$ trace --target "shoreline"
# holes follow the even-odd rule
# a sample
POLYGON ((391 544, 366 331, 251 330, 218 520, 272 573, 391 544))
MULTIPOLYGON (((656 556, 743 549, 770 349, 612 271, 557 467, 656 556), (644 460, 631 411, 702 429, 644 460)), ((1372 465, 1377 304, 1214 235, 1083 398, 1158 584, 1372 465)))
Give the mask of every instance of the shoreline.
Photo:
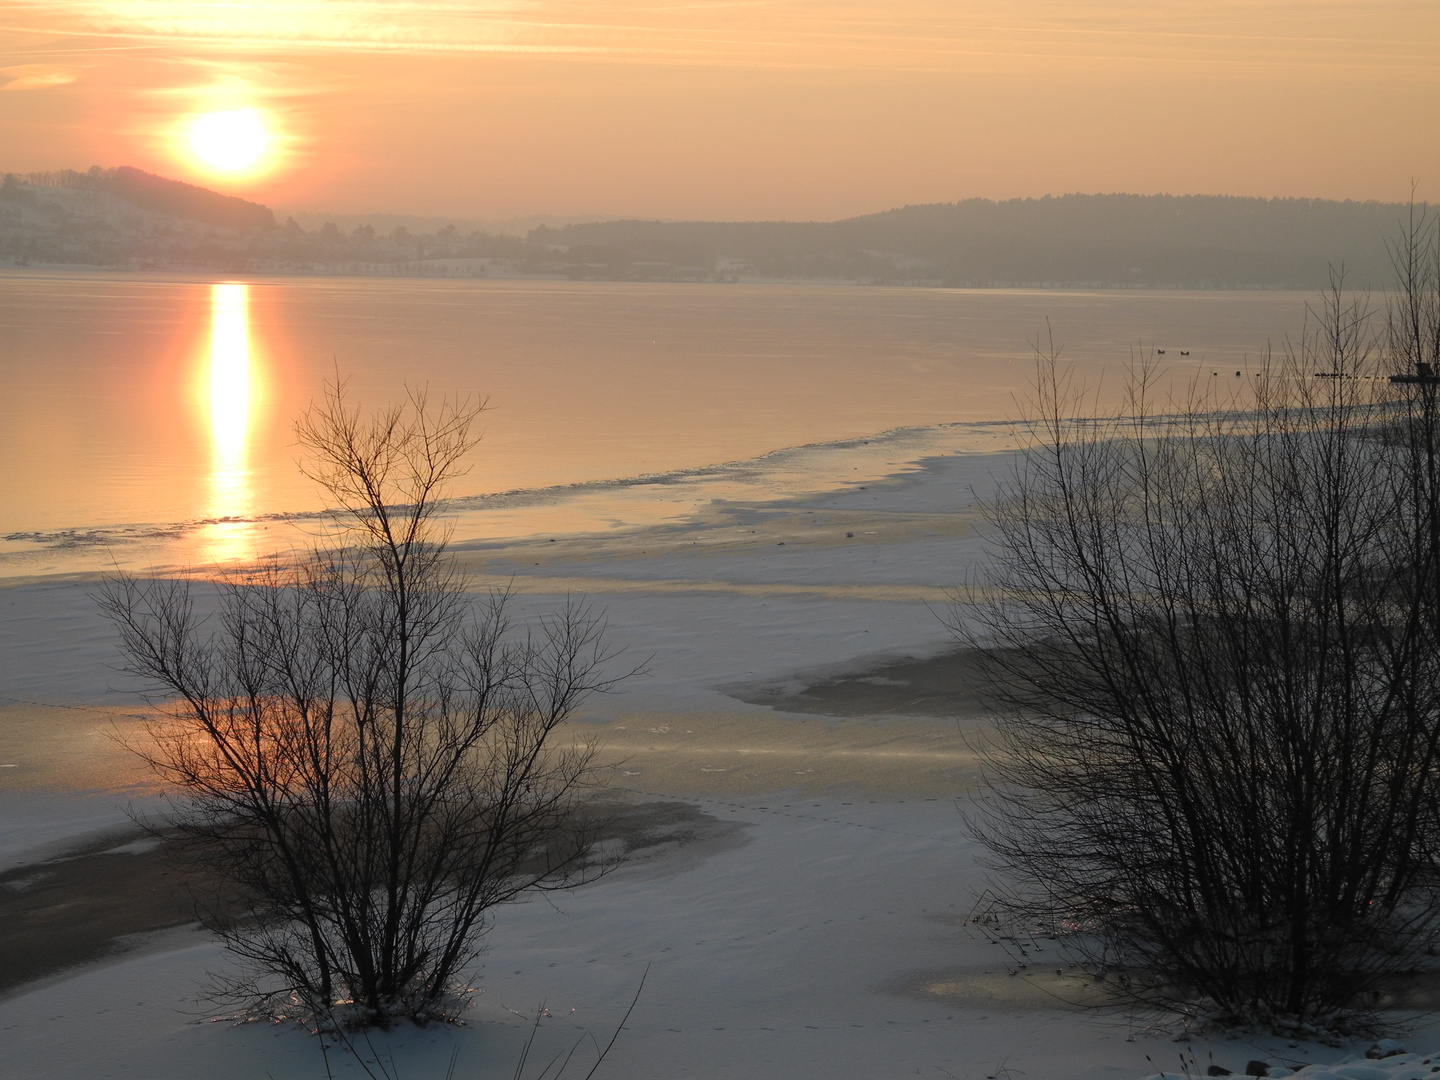
MULTIPOLYGON (((952 457, 982 459, 996 469, 1017 451, 1015 425, 1008 421, 964 422, 897 428, 874 435, 786 447, 756 457, 650 474, 447 498, 444 518, 456 552, 520 545, 538 539, 592 544, 673 531, 692 533, 723 525, 723 518, 806 509, 825 498, 920 479, 952 457)), ((118 569, 147 574, 185 573, 188 568, 217 565, 206 550, 231 553, 222 563, 239 566, 304 544, 331 519, 330 510, 305 510, 235 518, 14 530, 0 535, 0 588, 42 579, 100 575, 118 569), (293 539, 287 546, 277 535, 288 531, 293 539), (249 554, 235 559, 237 547, 249 554)))
POLYGON ((445 259, 373 264, 384 268, 415 267, 417 271, 392 273, 341 269, 363 263, 319 264, 307 269, 278 267, 236 269, 232 264, 128 267, 75 263, 0 264, 0 277, 55 279, 82 277, 102 279, 137 279, 170 282, 212 281, 218 276, 255 283, 304 280, 377 280, 395 283, 418 281, 432 284, 449 281, 464 286, 487 281, 587 285, 599 284, 669 286, 805 287, 1009 293, 1020 292, 1075 294, 1151 292, 1212 294, 1286 292, 1311 294, 1324 286, 1283 283, 1141 282, 1094 280, 1064 281, 950 280, 943 278, 870 278, 778 277, 733 274, 729 272, 687 276, 573 276, 567 273, 490 272, 491 258, 483 257, 472 259, 445 259), (424 273, 427 261, 437 270, 447 269, 441 263, 486 263, 483 273, 424 273))

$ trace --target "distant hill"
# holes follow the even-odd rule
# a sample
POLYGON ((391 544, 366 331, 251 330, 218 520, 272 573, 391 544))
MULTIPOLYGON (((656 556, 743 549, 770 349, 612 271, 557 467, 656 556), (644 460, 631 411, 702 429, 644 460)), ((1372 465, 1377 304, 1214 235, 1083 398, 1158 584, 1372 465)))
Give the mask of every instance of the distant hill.
POLYGON ((0 263, 19 265, 64 265, 244 270, 265 246, 263 236, 277 232, 272 211, 261 205, 127 167, 25 175, 6 174, 0 184, 0 263))
POLYGON ((684 281, 823 281, 963 287, 1046 286, 1064 287, 1315 288, 1326 286, 1331 267, 1344 263, 1352 287, 1382 287, 1391 277, 1387 245, 1408 209, 1400 204, 1325 200, 1110 194, 918 205, 832 222, 678 222, 618 220, 537 226, 523 236, 459 229, 453 223, 426 233, 398 225, 382 233, 370 221, 343 229, 320 215, 307 216, 308 230, 291 218, 279 227, 268 207, 128 167, 6 176, 0 187, 0 262, 218 269, 236 272, 684 281))
POLYGON ((33 173, 17 179, 28 185, 87 190, 111 194, 135 206, 158 213, 228 228, 272 228, 276 225, 273 212, 265 206, 233 196, 224 195, 202 187, 169 179, 128 165, 110 169, 94 167, 83 173, 71 170, 49 173, 33 173))
POLYGON ((613 221, 534 230, 529 238, 602 263, 624 257, 702 265, 714 261, 744 266, 749 272, 771 277, 926 282, 943 285, 1045 285, 1239 287, 1319 287, 1327 283, 1330 265, 1344 262, 1355 285, 1381 284, 1391 277, 1386 243, 1407 210, 1403 205, 1368 202, 1192 196, 1078 195, 911 206, 830 223, 736 223, 613 221))

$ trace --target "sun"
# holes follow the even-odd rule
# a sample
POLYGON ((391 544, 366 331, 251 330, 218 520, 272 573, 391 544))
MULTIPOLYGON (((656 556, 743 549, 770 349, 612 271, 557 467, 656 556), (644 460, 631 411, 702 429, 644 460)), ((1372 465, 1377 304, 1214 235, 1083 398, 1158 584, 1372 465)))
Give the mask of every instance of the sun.
POLYGON ((206 166, 217 172, 231 174, 246 172, 261 164, 274 140, 258 110, 250 107, 201 114, 190 123, 187 134, 188 147, 206 166))

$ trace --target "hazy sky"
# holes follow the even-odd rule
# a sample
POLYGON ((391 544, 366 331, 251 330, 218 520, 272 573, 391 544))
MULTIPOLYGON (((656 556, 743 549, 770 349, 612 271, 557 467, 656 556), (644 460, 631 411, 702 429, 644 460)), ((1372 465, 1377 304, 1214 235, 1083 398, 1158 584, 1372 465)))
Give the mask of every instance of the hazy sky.
POLYGON ((678 218, 835 218, 911 203, 1084 191, 1211 193, 1403 200, 1414 177, 1423 196, 1440 199, 1440 3, 1435 0, 1255 0, 1066 2, 1056 0, 241 0, 0 0, 0 171, 131 164, 288 208, 454 215, 493 220, 529 214, 619 214, 678 218), (184 136, 199 113, 255 108, 273 138, 258 167, 229 174, 204 166, 184 136))

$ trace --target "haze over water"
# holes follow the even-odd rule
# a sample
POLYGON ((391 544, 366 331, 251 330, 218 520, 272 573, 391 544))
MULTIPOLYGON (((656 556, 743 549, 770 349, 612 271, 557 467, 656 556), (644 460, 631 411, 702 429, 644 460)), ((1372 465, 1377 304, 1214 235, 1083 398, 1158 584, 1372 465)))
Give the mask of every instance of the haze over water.
MULTIPOLYGON (((1029 343, 1049 325, 1079 381, 1115 400, 1131 356, 1166 348, 1165 361, 1181 383, 1252 367, 1267 345, 1299 330, 1309 296, 1296 293, 1000 291, 805 286, 341 279, 214 280, 97 274, 8 275, 0 292, 0 455, 14 464, 0 480, 1 529, 11 554, 32 549, 38 533, 191 522, 188 558, 209 562, 249 556, 263 541, 248 524, 254 517, 321 509, 313 485, 296 471, 292 421, 337 370, 350 379, 353 400, 371 407, 399 400, 408 387, 489 397, 484 440, 456 495, 473 495, 632 478, 754 458, 785 448, 863 438, 895 429, 993 423, 1013 418, 1033 372, 1029 343)), ((997 428, 951 429, 938 441, 912 432, 906 445, 861 465, 816 451, 769 462, 772 471, 808 471, 785 482, 809 490, 853 481, 893 466, 895 454, 994 447, 997 428)), ((635 508, 656 494, 630 486, 590 495, 589 506, 512 514, 505 530, 601 528, 648 514, 635 508)))

